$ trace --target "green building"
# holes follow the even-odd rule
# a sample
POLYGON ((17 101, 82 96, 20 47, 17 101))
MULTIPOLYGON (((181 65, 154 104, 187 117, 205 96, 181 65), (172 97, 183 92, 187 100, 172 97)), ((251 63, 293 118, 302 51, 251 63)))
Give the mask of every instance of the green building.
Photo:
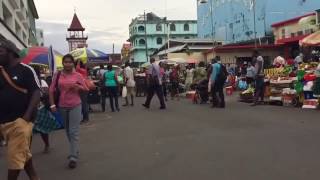
POLYGON ((168 39, 192 39, 197 37, 197 20, 168 20, 164 18, 159 17, 153 13, 148 13, 133 19, 129 27, 130 36, 129 40, 132 45, 130 53, 130 58, 132 62, 136 64, 140 64, 148 61, 150 56, 159 48, 165 44, 168 39))

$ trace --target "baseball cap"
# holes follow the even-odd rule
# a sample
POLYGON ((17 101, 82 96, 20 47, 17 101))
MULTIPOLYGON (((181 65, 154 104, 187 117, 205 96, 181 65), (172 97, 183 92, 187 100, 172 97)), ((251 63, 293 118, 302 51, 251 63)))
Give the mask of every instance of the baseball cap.
POLYGON ((17 58, 21 56, 19 56, 20 51, 12 41, 6 39, 0 38, 0 47, 4 48, 10 51, 15 54, 17 58))

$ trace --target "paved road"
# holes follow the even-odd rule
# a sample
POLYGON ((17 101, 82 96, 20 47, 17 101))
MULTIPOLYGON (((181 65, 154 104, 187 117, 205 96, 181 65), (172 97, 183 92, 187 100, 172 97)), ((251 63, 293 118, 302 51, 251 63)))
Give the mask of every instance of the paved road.
MULTIPOLYGON (((97 113, 93 115, 93 124, 82 127, 81 138, 81 160, 79 166, 76 170, 67 170, 66 165, 66 153, 68 148, 63 131, 55 132, 52 136, 53 151, 47 155, 41 154, 42 148, 40 138, 35 136, 33 146, 34 158, 38 170, 43 180, 157 180, 289 180, 320 179, 320 126, 319 111, 313 111, 289 108, 268 106, 250 107, 246 104, 239 103, 233 100, 228 100, 228 108, 224 110, 220 109, 213 109, 205 105, 194 105, 187 101, 183 100, 179 102, 169 102, 169 107, 167 111, 160 111, 155 104, 151 110, 146 110, 139 106, 132 108, 122 108, 121 113, 97 113)), ((0 151, 0 179, 4 179, 6 173, 3 152, 0 151)))

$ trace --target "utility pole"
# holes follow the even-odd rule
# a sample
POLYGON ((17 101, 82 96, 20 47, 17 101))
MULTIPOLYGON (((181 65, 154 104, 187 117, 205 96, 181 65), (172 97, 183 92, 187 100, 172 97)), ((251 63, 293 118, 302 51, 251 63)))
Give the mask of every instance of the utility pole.
POLYGON ((253 5, 253 9, 254 23, 254 39, 255 49, 257 49, 257 38, 256 23, 256 0, 252 0, 253 5))
POLYGON ((145 35, 145 43, 146 57, 146 61, 149 62, 149 57, 148 48, 147 33, 147 20, 145 10, 144 12, 144 20, 145 32, 144 37, 145 35))

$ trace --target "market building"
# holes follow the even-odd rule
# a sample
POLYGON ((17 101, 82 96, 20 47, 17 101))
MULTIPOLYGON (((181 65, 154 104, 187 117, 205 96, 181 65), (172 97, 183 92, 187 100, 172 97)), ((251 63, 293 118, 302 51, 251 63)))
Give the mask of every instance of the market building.
POLYGON ((149 56, 152 55, 155 51, 166 43, 168 39, 192 39, 197 37, 197 21, 193 20, 168 20, 164 17, 159 17, 153 13, 147 13, 147 14, 139 16, 132 20, 131 24, 129 26, 130 37, 129 40, 132 46, 130 55, 133 62, 139 64, 143 63, 148 61, 149 56))
POLYGON ((131 43, 124 43, 121 50, 121 58, 123 63, 130 61, 131 61, 130 57, 131 43))
POLYGON ((265 37, 272 38, 272 31, 271 24, 295 17, 301 16, 313 12, 318 7, 320 7, 320 0, 197 0, 198 6, 197 5, 198 23, 198 38, 212 38, 217 41, 221 41, 225 44, 231 44, 255 39, 255 35, 259 40, 265 37))
POLYGON ((211 49, 216 46, 221 45, 221 42, 213 42, 212 40, 208 39, 170 39, 170 40, 156 51, 154 52, 153 57, 157 60, 161 60, 166 59, 179 62, 179 61, 194 62, 199 63, 197 62, 203 61, 207 62, 211 59, 207 59, 203 52, 205 52, 211 49))
POLYGON ((0 36, 1 36, 11 41, 20 49, 22 49, 31 46, 36 46, 38 43, 36 36, 36 27, 35 20, 39 18, 37 10, 33 0, 0 0, 0 36))
MULTIPOLYGON (((299 42, 311 34, 319 30, 319 24, 317 24, 317 16, 316 12, 312 13, 306 14, 305 15, 297 17, 276 23, 272 25, 274 35, 275 39, 275 44, 283 46, 284 50, 284 57, 287 59, 291 58, 292 59, 299 55, 299 54, 302 50, 299 42)), ((305 51, 305 56, 308 55, 307 51, 306 53, 305 51)))

